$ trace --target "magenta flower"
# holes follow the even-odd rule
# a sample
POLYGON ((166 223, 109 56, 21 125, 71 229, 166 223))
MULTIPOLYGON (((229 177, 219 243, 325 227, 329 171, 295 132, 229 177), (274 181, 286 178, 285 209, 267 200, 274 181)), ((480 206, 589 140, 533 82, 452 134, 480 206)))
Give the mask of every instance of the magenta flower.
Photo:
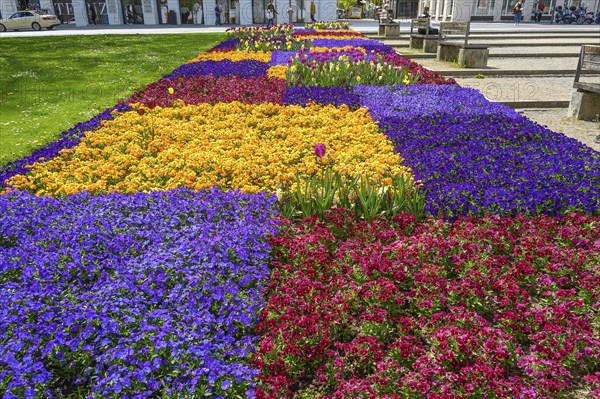
POLYGON ((314 149, 315 153, 318 158, 321 158, 325 156, 326 150, 325 144, 321 144, 323 143, 315 145, 314 149))

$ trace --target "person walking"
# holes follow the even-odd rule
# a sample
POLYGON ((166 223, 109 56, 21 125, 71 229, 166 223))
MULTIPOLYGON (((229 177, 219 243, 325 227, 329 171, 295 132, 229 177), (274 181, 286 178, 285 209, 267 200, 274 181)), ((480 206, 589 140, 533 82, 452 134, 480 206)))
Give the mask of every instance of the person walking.
POLYGON ((132 6, 128 6, 127 9, 127 24, 134 24, 134 14, 132 8, 132 6))
POLYGON ((310 14, 311 22, 317 22, 315 18, 316 10, 316 6, 314 0, 311 0, 310 10, 310 14))
POLYGON ((93 24, 96 25, 97 25, 97 21, 96 23, 97 17, 97 13, 95 9, 95 5, 93 4, 91 4, 90 7, 90 18, 93 24))
POLYGON ((518 0, 518 1, 513 8, 512 13, 513 11, 514 16, 515 26, 519 26, 521 21, 523 4, 522 0, 518 0))
POLYGON ((215 9, 215 19, 216 17, 215 25, 222 25, 221 20, 221 16, 222 10, 219 4, 217 2, 214 11, 215 9))
POLYGON ((272 0, 270 0, 269 4, 267 6, 267 28, 268 28, 273 25, 274 25, 274 20, 275 16, 277 13, 274 5, 272 0))

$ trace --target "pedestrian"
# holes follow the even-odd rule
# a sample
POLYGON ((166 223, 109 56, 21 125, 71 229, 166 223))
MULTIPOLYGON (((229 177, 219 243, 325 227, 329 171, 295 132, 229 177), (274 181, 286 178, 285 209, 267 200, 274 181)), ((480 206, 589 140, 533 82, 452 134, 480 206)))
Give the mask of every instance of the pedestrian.
POLYGON ((537 22, 541 22, 541 18, 543 13, 545 9, 545 5, 544 3, 540 1, 538 4, 537 9, 535 16, 535 21, 537 22))
MULTIPOLYGON (((431 26, 427 29, 419 28, 418 30, 418 34, 423 35, 428 35, 426 34, 433 35, 437 35, 440 31, 436 28, 432 28, 431 26)), ((429 13, 429 8, 430 7, 426 6, 423 9, 423 13, 418 17, 421 18, 426 18, 430 19, 431 17, 429 13)))
POLYGON ((131 8, 131 6, 128 6, 127 11, 127 24, 133 24, 134 22, 134 16, 133 11, 131 8))
POLYGON ((221 16, 222 10, 219 4, 217 3, 216 2, 215 10, 215 14, 216 20, 215 25, 222 25, 221 20, 221 16))
POLYGON ((267 6, 267 20, 268 18, 267 24, 267 28, 271 27, 270 26, 274 25, 274 20, 275 16, 277 13, 274 5, 272 0, 270 0, 269 4, 267 6))
POLYGON ((186 24, 188 23, 188 19, 190 15, 190 10, 185 5, 180 8, 181 18, 181 22, 182 24, 186 24))
POLYGON ((513 11, 514 16, 515 26, 519 26, 521 20, 522 14, 523 2, 522 0, 518 0, 518 1, 513 8, 512 13, 513 11))
POLYGON ((316 6, 314 0, 311 0, 310 10, 310 14, 311 22, 317 22, 315 18, 316 10, 316 6))
POLYGON ((90 7, 90 18, 93 24, 96 25, 97 25, 96 19, 97 21, 97 15, 94 4, 91 4, 90 7))

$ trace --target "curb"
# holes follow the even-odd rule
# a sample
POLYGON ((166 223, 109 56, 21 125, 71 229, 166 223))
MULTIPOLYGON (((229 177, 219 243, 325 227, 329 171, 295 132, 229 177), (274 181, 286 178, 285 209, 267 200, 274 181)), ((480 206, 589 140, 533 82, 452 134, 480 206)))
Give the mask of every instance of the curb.
MULTIPOLYGON (((576 70, 572 69, 560 69, 544 71, 534 70, 512 70, 490 69, 474 69, 462 68, 464 69, 446 70, 437 70, 431 69, 435 72, 445 76, 475 77, 473 75, 496 76, 542 76, 546 77, 551 76, 562 76, 566 75, 571 76, 575 76, 576 70)), ((582 75, 600 75, 600 71, 582 71, 582 75)))
POLYGON ((510 107, 514 109, 529 109, 542 108, 546 109, 553 108, 559 108, 561 109, 568 108, 570 104, 570 101, 564 100, 551 100, 549 101, 497 101, 500 103, 510 107))
MULTIPOLYGON (((490 58, 553 58, 577 58, 579 55, 578 51, 577 53, 535 53, 527 54, 526 57, 519 54, 501 53, 491 53, 487 56, 490 58)), ((400 54, 406 57, 412 59, 435 59, 437 54, 431 53, 423 53, 421 54, 400 54)))

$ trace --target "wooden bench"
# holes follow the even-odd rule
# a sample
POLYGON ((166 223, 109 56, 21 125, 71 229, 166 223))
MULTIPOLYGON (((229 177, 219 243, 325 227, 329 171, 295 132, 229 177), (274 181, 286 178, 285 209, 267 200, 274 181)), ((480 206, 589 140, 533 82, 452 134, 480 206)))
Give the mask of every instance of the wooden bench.
POLYGON ((469 44, 468 40, 470 32, 470 23, 468 22, 441 22, 439 32, 442 38, 438 45, 437 56, 437 60, 456 62, 463 67, 472 68, 481 68, 487 66, 489 51, 489 45, 473 44, 469 44))
POLYGON ((594 120, 600 113, 600 79, 598 79, 596 74, 600 72, 600 45, 583 45, 581 48, 578 64, 573 85, 577 90, 574 92, 569 106, 568 115, 579 119, 594 120), (594 82, 581 82, 580 78, 582 74, 587 72, 594 73, 594 82))
POLYGON ((415 18, 411 20, 410 39, 410 48, 421 49, 426 53, 436 53, 438 45, 441 39, 440 33, 434 34, 430 33, 431 27, 429 18, 415 18), (419 30, 425 30, 425 35, 419 34, 419 30), (416 28, 416 33, 412 33, 416 28))

